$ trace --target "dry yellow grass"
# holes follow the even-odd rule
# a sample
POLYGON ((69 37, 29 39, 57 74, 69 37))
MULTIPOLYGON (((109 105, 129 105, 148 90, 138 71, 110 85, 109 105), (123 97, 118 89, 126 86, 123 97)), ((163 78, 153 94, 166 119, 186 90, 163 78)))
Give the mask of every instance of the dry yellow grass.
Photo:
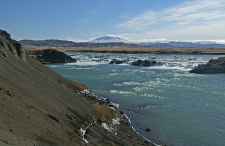
MULTIPOLYGON (((69 51, 74 52, 102 52, 107 53, 105 52, 120 53, 140 53, 159 54, 225 54, 225 48, 165 48, 159 48, 145 47, 141 47, 139 48, 51 48, 60 51, 65 52, 69 51)), ((26 50, 38 50, 47 49, 49 48, 40 47, 38 48, 26 48, 26 50)))

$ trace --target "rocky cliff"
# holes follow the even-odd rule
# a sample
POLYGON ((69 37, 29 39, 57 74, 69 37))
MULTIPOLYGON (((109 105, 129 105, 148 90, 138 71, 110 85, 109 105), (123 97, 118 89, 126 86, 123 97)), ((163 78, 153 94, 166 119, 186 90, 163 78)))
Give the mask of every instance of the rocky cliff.
POLYGON ((60 63, 69 63, 76 62, 76 59, 74 59, 70 56, 62 52, 52 49, 45 49, 43 50, 27 50, 29 56, 31 56, 35 59, 42 63, 43 64, 60 63))
POLYGON ((10 34, 9 35, 6 31, 0 30, 0 55, 1 53, 4 57, 8 58, 8 54, 11 53, 15 56, 21 58, 21 59, 26 60, 27 55, 26 54, 25 50, 23 48, 22 50, 21 44, 16 41, 11 39, 10 34))
POLYGON ((196 68, 190 71, 190 73, 203 74, 224 74, 225 72, 225 57, 222 57, 214 60, 210 60, 207 64, 203 65, 200 65, 196 68))
POLYGON ((151 145, 151 144, 133 131, 129 123, 122 113, 115 107, 108 108, 106 102, 99 101, 85 90, 87 92, 80 92, 88 88, 85 85, 65 78, 52 71, 31 57, 28 56, 19 43, 11 39, 9 34, 7 32, 0 30, 0 114, 0 146, 17 145, 25 146, 38 145, 55 146, 92 145, 151 145), (117 119, 120 124, 113 124, 113 119, 117 119), (115 129, 110 132, 102 127, 108 128, 106 127, 115 129))

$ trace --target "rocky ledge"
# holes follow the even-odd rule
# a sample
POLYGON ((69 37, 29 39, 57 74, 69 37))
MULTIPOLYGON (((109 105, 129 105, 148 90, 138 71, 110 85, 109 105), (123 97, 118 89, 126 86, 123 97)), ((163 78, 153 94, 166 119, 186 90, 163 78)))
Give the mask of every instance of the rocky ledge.
POLYGON ((27 51, 29 56, 30 56, 37 60, 43 64, 62 63, 67 63, 76 62, 76 59, 74 59, 70 56, 62 52, 52 49, 45 49, 43 50, 31 50, 27 51))
POLYGON ((225 72, 225 57, 223 57, 213 60, 212 58, 208 63, 204 65, 200 65, 196 68, 190 71, 190 73, 203 74, 224 74, 225 72))

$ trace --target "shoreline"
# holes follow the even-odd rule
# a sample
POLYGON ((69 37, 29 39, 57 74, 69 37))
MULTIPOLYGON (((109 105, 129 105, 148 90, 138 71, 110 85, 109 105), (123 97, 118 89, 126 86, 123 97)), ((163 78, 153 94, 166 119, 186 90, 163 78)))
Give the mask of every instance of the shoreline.
MULTIPOLYGON (((142 135, 138 132, 137 131, 135 128, 135 127, 132 126, 132 122, 130 118, 129 118, 127 114, 126 114, 122 111, 120 111, 119 106, 119 104, 111 102, 110 100, 104 97, 100 97, 96 95, 91 90, 87 88, 87 89, 84 90, 79 92, 79 93, 87 98, 90 98, 92 100, 96 100, 101 102, 105 102, 103 103, 106 104, 108 108, 111 108, 116 111, 118 110, 120 113, 120 114, 124 115, 124 116, 129 123, 130 128, 138 135, 142 137, 144 139, 150 143, 154 146, 162 146, 158 144, 157 144, 154 142, 153 142, 142 135), (116 109, 112 108, 114 107, 118 108, 116 109)), ((83 139, 87 144, 88 142, 87 140, 83 138, 83 139)), ((110 129, 104 128, 109 131, 110 133, 110 129)), ((120 120, 122 119, 119 119, 119 123, 120 125, 120 120)), ((91 125, 88 127, 89 128, 91 125)), ((114 134, 116 135, 115 132, 114 134)), ((112 131, 111 133, 113 133, 112 131)))

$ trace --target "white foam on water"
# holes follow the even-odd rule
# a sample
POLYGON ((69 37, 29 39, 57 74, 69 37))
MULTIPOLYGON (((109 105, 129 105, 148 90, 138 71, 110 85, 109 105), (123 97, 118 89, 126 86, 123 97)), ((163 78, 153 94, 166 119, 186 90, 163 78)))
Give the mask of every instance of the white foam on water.
POLYGON ((135 92, 143 92, 141 91, 145 90, 149 88, 143 86, 139 87, 135 87, 133 88, 135 92))
POLYGON ((71 69, 82 70, 86 70, 95 69, 92 67, 71 67, 73 68, 68 68, 71 69))
POLYGON ((111 93, 118 94, 126 95, 131 94, 136 94, 131 92, 125 91, 123 91, 113 90, 108 91, 111 93))
POLYGON ((112 73, 107 76, 117 76, 121 74, 118 73, 112 73))
POLYGON ((176 70, 189 71, 192 69, 190 68, 179 66, 173 66, 163 65, 161 66, 156 66, 148 67, 148 69, 158 69, 171 70, 176 70))
POLYGON ((166 98, 158 95, 150 94, 145 94, 147 93, 141 95, 141 96, 155 98, 163 99, 166 98))
POLYGON ((72 65, 76 65, 85 66, 89 66, 93 65, 94 67, 96 65, 107 64, 103 62, 99 62, 91 61, 89 62, 77 62, 73 64, 69 64, 72 65))
POLYGON ((123 84, 115 83, 114 82, 114 86, 125 86, 123 84))
POLYGON ((124 85, 141 85, 141 83, 139 82, 123 82, 124 85))

